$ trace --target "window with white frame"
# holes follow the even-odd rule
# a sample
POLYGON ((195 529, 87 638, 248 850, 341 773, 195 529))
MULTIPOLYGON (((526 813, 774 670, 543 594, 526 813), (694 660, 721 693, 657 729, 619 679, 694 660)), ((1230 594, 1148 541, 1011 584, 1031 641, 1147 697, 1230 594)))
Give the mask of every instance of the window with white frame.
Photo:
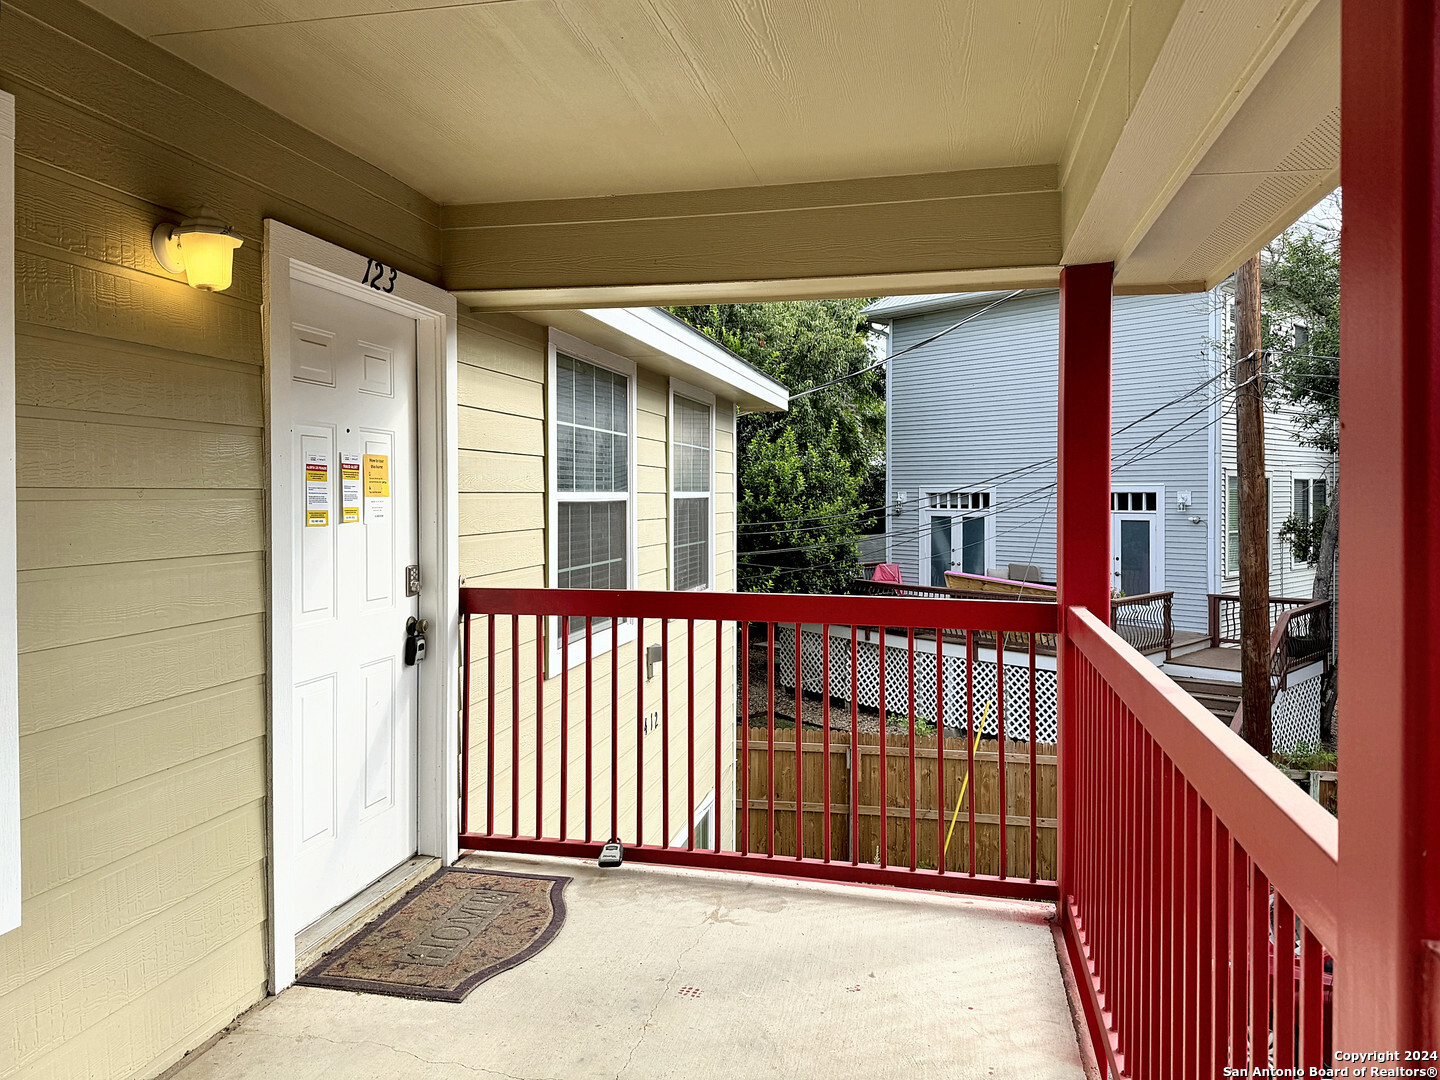
POLYGON ((672 588, 679 591, 710 588, 713 583, 713 475, 714 399, 691 388, 672 383, 670 410, 671 531, 672 588))
MULTIPOLYGON (((1239 575, 1240 545, 1240 521, 1239 480, 1238 475, 1231 473, 1226 475, 1225 522, 1224 544, 1225 566, 1225 575, 1231 577, 1239 575)), ((1268 535, 1270 518, 1270 479, 1266 477, 1266 527, 1268 535)))
POLYGON ((950 491, 930 494, 929 499, 931 509, 984 510, 989 510, 991 497, 990 492, 972 492, 950 491))
MULTIPOLYGON (((551 470, 552 586, 560 588, 589 589, 630 589, 634 576, 634 471, 633 364, 551 330, 552 452, 551 470)), ((584 619, 576 618, 567 627, 571 636, 584 631, 584 619)), ((608 647, 608 633, 594 641, 596 649, 608 647)))
MULTIPOLYGON (((1319 520, 1323 520, 1327 505, 1327 480, 1322 478, 1301 478, 1293 480, 1293 490, 1292 513, 1299 522, 1308 526, 1319 520)), ((1304 559, 1294 558, 1294 550, 1292 546, 1292 560, 1297 568, 1309 565, 1304 559)))

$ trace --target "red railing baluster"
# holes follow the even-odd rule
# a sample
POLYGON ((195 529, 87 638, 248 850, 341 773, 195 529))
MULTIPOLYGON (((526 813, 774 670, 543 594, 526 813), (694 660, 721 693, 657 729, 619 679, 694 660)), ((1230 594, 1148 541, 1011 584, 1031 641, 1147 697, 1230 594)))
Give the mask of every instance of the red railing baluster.
MULTIPOLYGON (((636 818, 635 843, 640 846, 644 846, 644 765, 645 761, 644 716, 644 688, 646 676, 644 618, 637 619, 636 636, 636 818)), ((717 665, 717 678, 719 670, 717 665)))
POLYGON ((1229 831, 1217 816, 1214 823, 1213 862, 1214 870, 1212 900, 1214 915, 1214 936, 1212 954, 1215 976, 1213 989, 1211 1062, 1216 1072, 1221 1072, 1230 1061, 1229 1050, 1230 999, 1233 983, 1233 970, 1231 966, 1231 888, 1232 857, 1229 831))
POLYGON ((889 816, 888 789, 888 691, 886 669, 887 652, 886 625, 877 626, 879 643, 878 662, 879 688, 877 701, 879 717, 880 742, 879 747, 879 824, 880 838, 877 864, 882 868, 888 867, 888 820, 889 816))
POLYGON ((1277 889, 1274 893, 1273 957, 1274 979, 1274 1064, 1277 1069, 1293 1069, 1295 1065, 1296 1037, 1295 968, 1296 922, 1292 908, 1285 897, 1277 889))
POLYGON ((685 851, 696 851, 696 620, 685 618, 685 851))
POLYGON ((1028 692, 1029 778, 1029 805, 1030 809, 1029 840, 1030 881, 1036 881, 1038 869, 1037 744, 1037 707, 1036 686, 1037 664, 1036 637, 1032 632, 1028 637, 1029 683, 1028 692))
POLYGON ((737 667, 740 686, 741 712, 740 722, 741 728, 740 781, 738 785, 740 796, 737 807, 740 829, 740 852, 745 855, 750 855, 750 752, 749 737, 750 733, 749 672, 750 657, 749 646, 749 623, 743 620, 740 624, 740 657, 737 667))
POLYGON ((511 771, 511 797, 510 810, 511 838, 518 837, 520 800, 519 793, 520 759, 520 660, 519 615, 512 615, 510 645, 512 664, 512 683, 511 690, 512 712, 512 724, 510 736, 512 754, 511 771))
POLYGON ((972 629, 965 629, 966 651, 965 659, 966 731, 967 792, 966 797, 967 825, 967 850, 966 873, 973 878, 976 874, 976 823, 975 819, 976 787, 974 752, 978 737, 982 735, 985 721, 982 713, 978 730, 974 706, 974 663, 976 648, 976 632, 972 629))
POLYGON ((496 651, 495 614, 489 614, 487 618, 487 775, 486 789, 487 809, 486 836, 493 836, 495 831, 494 795, 495 773, 495 736, 496 724, 495 709, 497 696, 495 655, 496 651))
POLYGON ((559 631, 560 647, 560 779, 559 831, 561 841, 568 840, 568 806, 569 802, 568 775, 569 690, 568 661, 569 630, 567 618, 560 618, 555 621, 559 631))
POLYGON ((802 627, 798 622, 794 627, 794 678, 795 706, 794 725, 795 793, 795 860, 803 859, 804 846, 803 837, 804 811, 803 715, 802 684, 803 680, 802 665, 802 627))
POLYGON ((662 780, 662 848, 668 849, 671 845, 670 806, 671 791, 670 768, 671 747, 669 730, 670 692, 669 674, 670 668, 668 656, 670 631, 669 620, 661 618, 661 656, 662 678, 661 698, 662 780))
POLYGON ((1229 1063, 1235 1070, 1247 1068, 1249 1049, 1247 1036, 1249 1008, 1249 912, 1250 864, 1247 854, 1232 836, 1231 891, 1230 912, 1232 924, 1231 947, 1230 1048, 1229 1063))
POLYGON ((909 819, 908 840, 910 870, 915 871, 918 865, 917 828, 916 806, 917 798, 915 710, 915 643, 914 628, 910 626, 907 630, 907 684, 909 819))
POLYGON ((1270 884, 1264 872, 1252 863, 1250 897, 1250 1011, 1248 1020, 1250 1047, 1250 1065, 1252 1069, 1268 1066, 1270 1062, 1268 1042, 1270 1013, 1269 970, 1272 955, 1269 948, 1270 910, 1270 884))
POLYGON ((1324 959, 1322 947, 1308 927, 1303 927, 1300 954, 1299 1001, 1299 1060, 1297 1064, 1305 1070, 1307 1075, 1318 1075, 1317 1070, 1327 1065, 1324 1049, 1324 959))
POLYGON ((830 624, 826 623, 821 626, 822 658, 822 758, 823 762, 822 777, 823 792, 822 830, 823 862, 831 862, 832 847, 831 792, 831 734, 830 727, 831 705, 830 680, 830 624))
POLYGON ((1212 995, 1214 982, 1213 955, 1213 898, 1212 893, 1213 817, 1209 806, 1196 795, 1200 815, 1198 831, 1197 863, 1198 873, 1196 900, 1198 923, 1195 953, 1196 1028, 1198 1073, 1203 1076, 1214 1076, 1212 995))
POLYGON ((849 694, 851 705, 850 764, 850 778, 851 782, 849 836, 852 865, 858 865, 860 855, 859 816, 861 762, 858 723, 858 703, 859 697, 857 628, 853 623, 850 627, 850 689, 849 694))
POLYGON ((714 676, 715 684, 715 743, 713 765, 714 787, 712 841, 713 852, 719 853, 722 846, 721 839, 723 828, 722 806, 724 802, 722 795, 722 785, 724 766, 722 761, 723 747, 722 729, 724 677, 723 648, 723 624, 717 620, 714 628, 716 651, 714 676))
POLYGON ((936 774, 936 869, 941 876, 947 871, 946 863, 945 832, 947 817, 945 762, 945 749, 946 743, 944 719, 944 644, 942 628, 936 627, 935 632, 936 664, 935 708, 936 774))
POLYGON ((585 703, 585 812, 584 839, 587 844, 593 840, 593 800, 594 778, 593 753, 594 744, 593 727, 593 633, 592 616, 586 615, 584 627, 585 703))
POLYGON ((1004 672, 1005 630, 997 629, 995 634, 996 654, 997 759, 998 767, 999 851, 999 877, 1003 879, 1008 876, 1008 816, 1006 745, 1008 738, 1007 718, 1005 704, 1005 676, 1004 672))
POLYGON ((536 718, 535 805, 535 838, 540 839, 544 834, 543 791, 544 787, 544 682, 544 637, 541 624, 543 617, 536 615, 535 620, 536 641, 535 646, 535 676, 536 680, 535 701, 536 718))
MULTIPOLYGON (((767 623, 767 769, 767 823, 766 858, 774 858, 777 835, 775 817, 775 718, 776 672, 775 639, 777 624, 767 623)), ((797 640, 796 648, 800 647, 797 640)))
POLYGON ((462 617, 462 681, 460 798, 460 831, 462 835, 469 832, 470 743, 471 675, 471 616, 467 611, 462 617))
POLYGON ((610 730, 610 839, 621 840, 619 827, 618 784, 619 694, 619 678, 618 659, 620 647, 620 620, 612 617, 610 650, 611 668, 610 685, 611 689, 610 730))

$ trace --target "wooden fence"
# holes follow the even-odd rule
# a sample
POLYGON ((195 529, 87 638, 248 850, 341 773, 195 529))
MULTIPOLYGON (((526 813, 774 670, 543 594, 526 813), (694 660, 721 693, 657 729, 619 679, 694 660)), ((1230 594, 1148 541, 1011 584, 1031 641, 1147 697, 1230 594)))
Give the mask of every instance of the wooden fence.
MULTIPOLYGON (((982 738, 973 753, 975 774, 961 801, 961 790, 969 767, 965 738, 945 738, 943 750, 945 806, 940 805, 940 772, 935 736, 916 735, 915 774, 916 864, 922 868, 938 868, 944 837, 956 821, 943 861, 947 871, 969 872, 971 800, 974 805, 975 873, 995 875, 1000 873, 999 755, 996 740, 982 738), (937 818, 943 814, 942 835, 937 836, 937 818)), ((830 859, 849 862, 854 839, 860 863, 880 862, 880 734, 859 734, 859 806, 852 807, 850 732, 830 731, 830 859)), ((751 726, 749 733, 749 778, 745 809, 749 816, 749 851, 794 856, 797 758, 793 729, 776 730, 772 763, 767 729, 751 726), (774 766, 774 825, 770 828, 769 769, 774 766)), ((1031 878, 1030 791, 1030 744, 1006 741, 1006 875, 1031 878)), ((910 866, 910 773, 908 735, 890 735, 887 755, 887 860, 890 865, 910 866)), ((1056 872, 1057 748, 1052 744, 1036 744, 1036 784, 1035 879, 1054 880, 1056 872)), ((802 829, 805 857, 824 857, 824 732, 804 730, 799 753, 804 796, 802 829)), ((745 753, 737 738, 737 755, 745 753)))

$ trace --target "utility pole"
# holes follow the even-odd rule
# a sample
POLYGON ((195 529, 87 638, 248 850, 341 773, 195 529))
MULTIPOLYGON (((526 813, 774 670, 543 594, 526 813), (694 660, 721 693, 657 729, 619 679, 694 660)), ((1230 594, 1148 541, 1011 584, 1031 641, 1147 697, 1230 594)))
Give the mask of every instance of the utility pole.
POLYGON ((1265 462, 1261 343, 1260 257, 1258 253, 1237 270, 1235 300, 1237 464, 1239 505, 1239 553, 1241 621, 1242 737, 1268 760, 1272 747, 1270 661, 1268 507, 1265 462))

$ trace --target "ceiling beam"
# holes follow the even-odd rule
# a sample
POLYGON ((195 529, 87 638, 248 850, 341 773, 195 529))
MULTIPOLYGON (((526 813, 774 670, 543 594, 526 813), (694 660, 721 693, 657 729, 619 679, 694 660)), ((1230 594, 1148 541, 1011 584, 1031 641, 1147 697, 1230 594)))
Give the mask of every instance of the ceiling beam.
POLYGON ((442 218, 446 286, 476 307, 532 307, 677 302, 677 289, 694 298, 780 298, 901 291, 1054 284, 1060 252, 1060 196, 1056 167, 1047 165, 775 186, 514 203, 446 206, 442 218))
POLYGON ((1063 260, 1067 265, 1109 261, 1123 265, 1276 63, 1320 0, 1160 0, 1154 3, 1117 3, 1109 21, 1061 165, 1063 260))

